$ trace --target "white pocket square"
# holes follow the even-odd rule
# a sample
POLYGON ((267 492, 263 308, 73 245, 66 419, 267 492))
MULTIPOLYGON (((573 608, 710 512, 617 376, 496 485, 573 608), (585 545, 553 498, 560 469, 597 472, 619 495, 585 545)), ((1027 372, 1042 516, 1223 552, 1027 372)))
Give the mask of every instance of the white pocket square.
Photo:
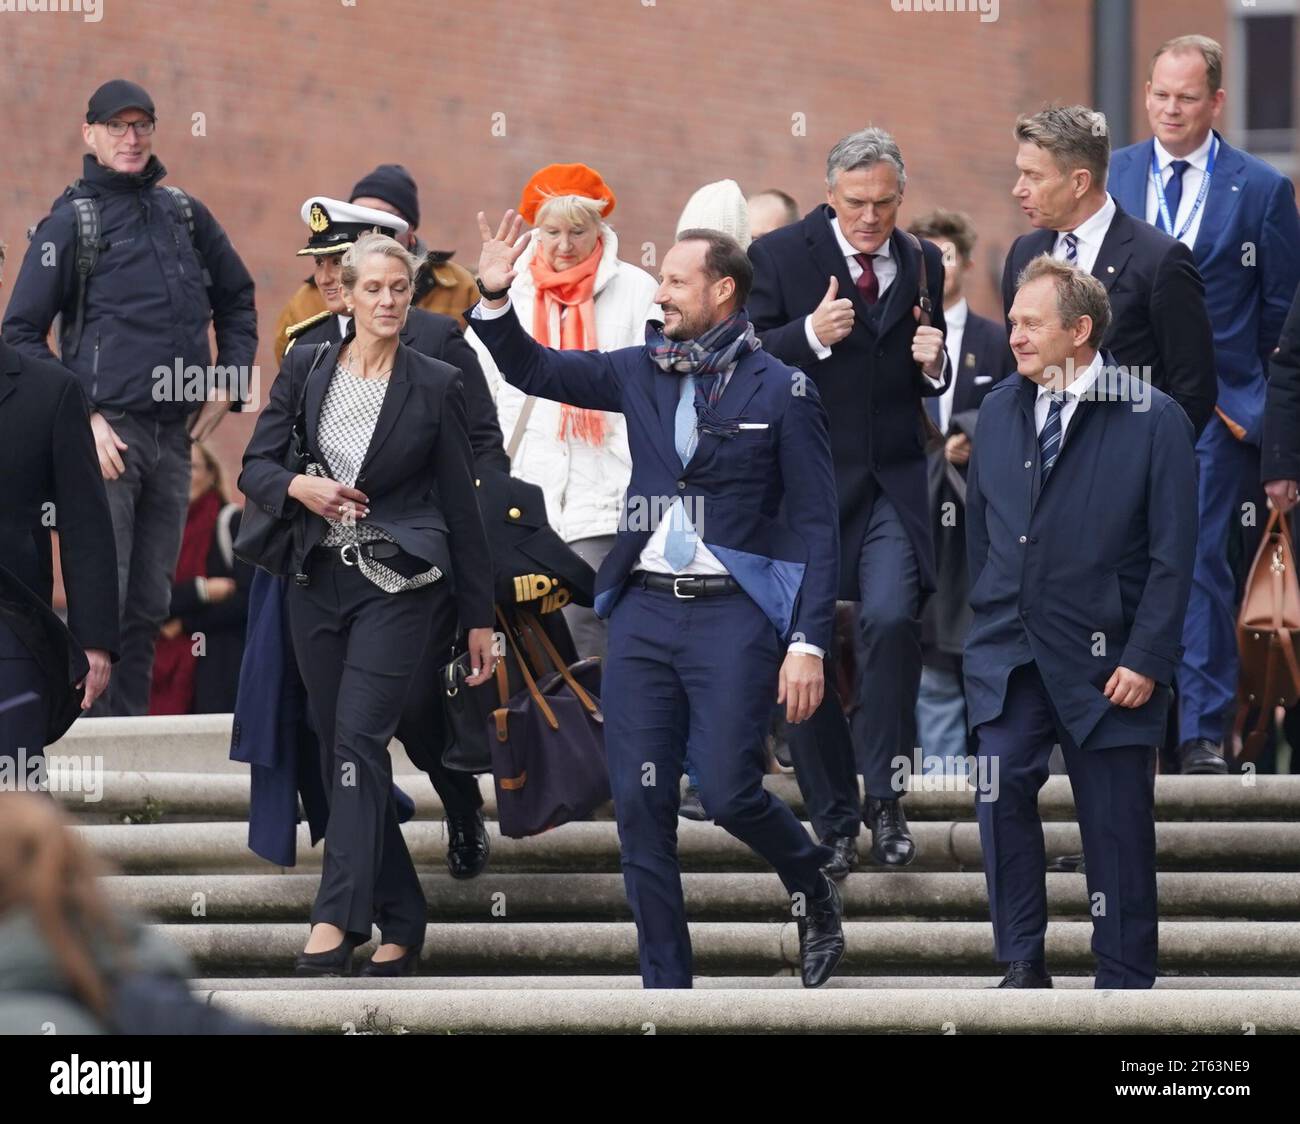
POLYGON ((742 422, 737 424, 740 430, 765 430, 769 428, 769 423, 746 423, 742 422))
POLYGON ((977 375, 974 379, 974 384, 978 385, 988 383, 993 381, 993 376, 985 375, 977 375))

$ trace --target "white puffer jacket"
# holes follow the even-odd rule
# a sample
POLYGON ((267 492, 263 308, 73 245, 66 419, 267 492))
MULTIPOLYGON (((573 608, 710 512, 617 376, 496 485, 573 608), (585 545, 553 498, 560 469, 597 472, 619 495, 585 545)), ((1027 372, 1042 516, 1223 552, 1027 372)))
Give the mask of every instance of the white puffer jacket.
MULTIPOLYGON (((549 523, 568 542, 615 533, 631 467, 625 420, 621 414, 605 412, 605 441, 598 448, 570 435, 560 440, 561 404, 540 398, 535 403, 512 463, 512 474, 537 485, 544 491, 549 523)), ((646 271, 618 259, 617 236, 606 228, 602 256, 595 279, 594 298, 598 347, 604 351, 644 344, 646 320, 663 318, 660 310, 652 301, 658 284, 646 271)), ((464 334, 478 355, 496 405, 503 438, 508 445, 526 396, 505 381, 487 350, 470 327, 464 334)), ((535 289, 530 266, 537 245, 530 231, 530 243, 515 265, 517 275, 510 288, 511 302, 525 329, 532 335, 535 289)))

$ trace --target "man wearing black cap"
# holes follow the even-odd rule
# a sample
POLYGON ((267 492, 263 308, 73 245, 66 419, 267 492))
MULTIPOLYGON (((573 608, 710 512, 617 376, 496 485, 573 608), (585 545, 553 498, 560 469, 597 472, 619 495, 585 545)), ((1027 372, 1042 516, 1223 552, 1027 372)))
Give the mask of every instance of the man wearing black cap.
MULTIPOLYGON (((415 235, 420 219, 418 192, 414 179, 401 164, 381 164, 354 185, 348 203, 385 212, 405 220, 406 228, 396 239, 422 260, 413 295, 412 307, 455 317, 461 329, 465 327, 463 311, 477 299, 477 289, 472 274, 451 260, 453 251, 431 250, 415 235)), ((290 328, 325 311, 326 303, 317 289, 314 278, 308 278, 285 306, 277 322, 274 348, 277 362, 281 361, 288 344, 290 328)))
POLYGON ((108 693, 96 705, 93 714, 138 715, 147 712, 155 637, 169 610, 171 589, 188 503, 191 438, 207 435, 233 403, 212 391, 214 381, 234 382, 235 398, 251 379, 257 338, 253 280, 209 209, 177 188, 159 186, 166 170, 152 151, 156 114, 150 94, 134 83, 119 79, 104 83, 91 97, 82 134, 88 148, 81 179, 68 188, 34 232, 2 324, 4 339, 21 353, 40 359, 54 359, 46 338, 59 318, 59 359, 77 378, 88 400, 99 466, 106 484, 117 549, 121 658, 108 693), (208 326, 214 326, 218 347, 217 367, 212 367, 208 326))

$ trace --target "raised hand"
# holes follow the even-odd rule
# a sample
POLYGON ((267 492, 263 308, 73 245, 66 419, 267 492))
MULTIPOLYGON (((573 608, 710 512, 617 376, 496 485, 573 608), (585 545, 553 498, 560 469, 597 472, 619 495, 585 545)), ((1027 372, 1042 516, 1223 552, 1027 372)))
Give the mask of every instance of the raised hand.
POLYGON ((479 212, 477 218, 483 242, 480 258, 478 275, 484 288, 493 292, 507 288, 516 276, 514 265, 528 243, 515 244, 522 233, 524 219, 513 210, 507 210, 494 236, 484 212, 479 212))

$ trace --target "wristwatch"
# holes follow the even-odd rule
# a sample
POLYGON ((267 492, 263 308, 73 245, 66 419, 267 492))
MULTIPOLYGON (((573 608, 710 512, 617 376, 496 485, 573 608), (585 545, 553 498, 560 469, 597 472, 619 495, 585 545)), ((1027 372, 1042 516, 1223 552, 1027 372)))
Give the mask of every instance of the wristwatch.
POLYGON ((498 300, 507 296, 509 292, 509 287, 496 291, 489 291, 483 284, 481 278, 476 278, 476 284, 479 291, 484 298, 488 300, 498 300))

